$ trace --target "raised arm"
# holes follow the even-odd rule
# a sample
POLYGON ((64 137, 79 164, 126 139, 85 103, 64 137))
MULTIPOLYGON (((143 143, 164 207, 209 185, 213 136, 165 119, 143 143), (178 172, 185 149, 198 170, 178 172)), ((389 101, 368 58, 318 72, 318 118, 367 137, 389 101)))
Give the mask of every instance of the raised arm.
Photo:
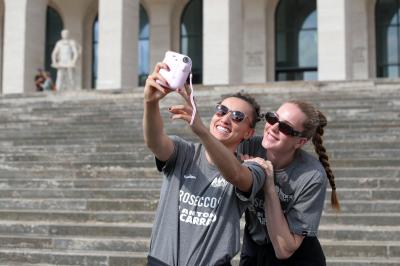
MULTIPOLYGON (((204 125, 198 113, 197 112, 194 122, 191 127, 192 131, 197 135, 204 146, 206 150, 208 159, 217 166, 224 178, 233 185, 244 192, 250 192, 253 184, 252 174, 249 168, 239 162, 234 153, 239 142, 240 142, 241 138, 235 144, 230 144, 230 148, 226 147, 229 145, 223 143, 212 135, 209 128, 204 125)), ((191 119, 192 109, 190 105, 190 101, 188 100, 187 93, 180 91, 187 103, 186 105, 181 105, 173 106, 169 109, 172 114, 172 119, 181 119, 189 123, 191 119)), ((240 137, 244 138, 250 137, 254 132, 253 128, 240 137)), ((222 119, 231 119, 227 117, 222 119)), ((239 134, 243 134, 241 130, 239 134)), ((245 129, 243 132, 247 132, 245 129)))
POLYGON ((172 154, 174 149, 174 145, 171 139, 165 134, 164 130, 163 121, 160 112, 159 105, 159 101, 171 91, 159 85, 155 80, 160 80, 166 82, 164 78, 158 73, 161 68, 169 69, 167 65, 163 63, 158 63, 155 68, 153 73, 147 78, 144 90, 144 103, 143 126, 144 141, 148 147, 159 160, 166 161, 172 154))
POLYGON ((252 187, 253 181, 251 173, 248 167, 242 165, 233 152, 226 147, 210 133, 208 129, 207 129, 202 122, 203 126, 201 130, 193 130, 200 139, 203 144, 206 148, 207 154, 211 160, 217 167, 220 171, 222 175, 226 180, 239 189, 244 192, 250 192, 252 187))

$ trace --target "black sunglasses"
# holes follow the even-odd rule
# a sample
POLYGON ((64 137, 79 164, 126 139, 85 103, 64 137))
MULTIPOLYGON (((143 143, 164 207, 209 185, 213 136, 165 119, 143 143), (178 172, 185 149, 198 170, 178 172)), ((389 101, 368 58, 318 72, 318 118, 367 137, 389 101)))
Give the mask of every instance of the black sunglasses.
POLYGON ((215 108, 215 114, 220 117, 222 117, 226 115, 227 113, 231 113, 231 116, 230 116, 233 121, 238 123, 242 122, 245 118, 246 116, 243 112, 239 111, 237 111, 229 110, 229 108, 221 104, 217 104, 215 108))
POLYGON ((293 127, 282 121, 279 121, 278 117, 273 113, 272 112, 268 112, 263 115, 265 118, 266 122, 270 124, 271 125, 278 123, 278 127, 279 131, 286 135, 297 137, 304 137, 303 133, 295 130, 293 127))

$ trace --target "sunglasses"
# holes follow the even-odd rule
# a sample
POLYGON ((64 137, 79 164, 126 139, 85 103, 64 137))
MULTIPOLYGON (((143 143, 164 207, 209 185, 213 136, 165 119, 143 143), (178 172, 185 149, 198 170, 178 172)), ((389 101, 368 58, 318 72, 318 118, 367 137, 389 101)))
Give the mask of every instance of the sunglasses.
POLYGON ((304 137, 303 133, 295 130, 293 127, 282 121, 279 121, 278 117, 272 112, 268 112, 263 115, 264 116, 267 123, 271 125, 278 123, 278 127, 279 131, 286 135, 292 136, 295 137, 304 137))
POLYGON ((229 113, 231 113, 231 118, 234 122, 239 123, 243 121, 246 117, 246 115, 242 112, 241 111, 237 111, 229 110, 228 107, 225 106, 221 104, 217 104, 215 108, 215 115, 219 116, 217 117, 222 117, 229 113))

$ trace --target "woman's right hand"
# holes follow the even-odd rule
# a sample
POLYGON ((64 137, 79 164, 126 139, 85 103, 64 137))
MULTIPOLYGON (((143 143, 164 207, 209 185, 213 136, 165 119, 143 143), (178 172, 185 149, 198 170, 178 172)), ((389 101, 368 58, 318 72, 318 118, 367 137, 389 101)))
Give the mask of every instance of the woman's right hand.
POLYGON ((275 191, 274 177, 274 168, 271 162, 272 161, 264 160, 264 159, 259 157, 255 157, 255 158, 246 159, 245 161, 250 161, 258 163, 263 169, 266 177, 264 184, 264 192, 267 193, 267 190, 270 189, 273 191, 275 191))
POLYGON ((153 102, 157 102, 164 97, 173 90, 170 89, 162 86, 157 82, 157 80, 161 82, 161 83, 168 84, 164 77, 159 73, 160 69, 165 69, 169 71, 168 65, 164 63, 160 62, 156 64, 156 65, 153 72, 147 77, 146 82, 144 88, 144 98, 145 102, 149 103, 153 102))

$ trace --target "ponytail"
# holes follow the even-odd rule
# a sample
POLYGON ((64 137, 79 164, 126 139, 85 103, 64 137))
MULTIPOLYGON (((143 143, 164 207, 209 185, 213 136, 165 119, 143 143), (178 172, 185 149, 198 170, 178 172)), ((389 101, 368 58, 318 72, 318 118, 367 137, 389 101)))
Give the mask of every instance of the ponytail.
POLYGON ((340 206, 336 190, 335 178, 333 173, 330 167, 329 159, 324 146, 323 147, 323 142, 322 137, 324 133, 324 128, 327 124, 327 120, 325 116, 318 110, 312 105, 306 102, 293 100, 288 102, 297 105, 307 118, 303 125, 303 134, 307 139, 311 138, 314 145, 314 149, 318 156, 320 161, 324 168, 332 190, 331 197, 331 205, 334 210, 340 211, 340 206))
POLYGON ((312 142, 314 145, 315 151, 318 156, 320 161, 324 168, 332 190, 331 195, 331 205, 334 210, 340 211, 340 206, 336 190, 335 178, 333 173, 330 167, 329 159, 324 146, 323 147, 323 142, 322 137, 324 133, 324 129, 323 128, 327 125, 327 121, 325 116, 319 111, 317 111, 318 113, 320 123, 317 127, 315 133, 312 138, 312 142))

